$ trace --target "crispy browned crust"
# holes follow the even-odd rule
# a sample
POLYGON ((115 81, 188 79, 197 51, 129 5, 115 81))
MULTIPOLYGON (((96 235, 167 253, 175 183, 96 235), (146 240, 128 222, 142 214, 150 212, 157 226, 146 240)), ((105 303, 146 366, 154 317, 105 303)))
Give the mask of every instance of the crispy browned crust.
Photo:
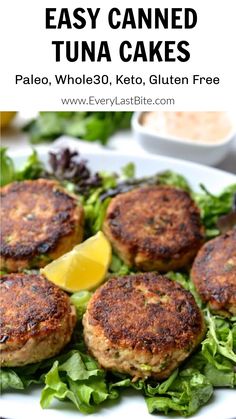
MULTIPOLYGON (((12 350, 24 346, 27 341, 31 338, 37 338, 44 339, 52 333, 60 330, 62 322, 67 316, 71 316, 71 306, 69 298, 66 293, 40 275, 34 274, 14 273, 3 275, 0 280, 0 311, 1 315, 0 342, 0 349, 4 343, 4 349, 9 348, 12 350)), ((71 336, 71 329, 69 332, 71 336)))
POLYGON ((1 222, 2 226, 1 231, 1 267, 10 271, 16 271, 20 269, 45 266, 50 260, 60 256, 82 240, 83 226, 83 209, 78 203, 77 199, 69 194, 54 181, 42 179, 31 181, 26 181, 13 183, 6 186, 1 189, 1 222))
POLYGON ((104 331, 107 338, 114 344, 118 344, 122 347, 129 347, 141 350, 155 352, 164 352, 174 346, 180 349, 188 347, 191 343, 195 341, 197 335, 202 333, 202 317, 200 312, 191 293, 185 290, 177 283, 155 273, 144 273, 134 275, 111 279, 95 293, 90 302, 88 308, 90 320, 95 326, 100 325, 104 331))
POLYGON ((104 232, 111 242, 114 248, 123 260, 129 265, 134 265, 143 270, 152 270, 167 271, 184 267, 189 264, 196 254, 203 242, 204 238, 204 230, 201 223, 199 210, 194 202, 190 197, 188 193, 182 190, 167 186, 153 186, 134 190, 130 192, 119 195, 112 200, 108 208, 103 228, 104 232))
POLYGON ((194 262, 191 273, 191 276, 197 290, 204 302, 209 304, 209 307, 213 310, 225 314, 231 314, 236 315, 236 228, 206 243, 200 250, 194 262))

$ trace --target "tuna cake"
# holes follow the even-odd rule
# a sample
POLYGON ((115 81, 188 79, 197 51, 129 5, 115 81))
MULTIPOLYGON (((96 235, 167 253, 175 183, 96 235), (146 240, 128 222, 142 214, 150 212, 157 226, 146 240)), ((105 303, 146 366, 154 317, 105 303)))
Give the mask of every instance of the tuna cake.
POLYGON ((155 273, 142 273, 111 279, 96 291, 89 302, 86 313, 83 318, 84 332, 84 338, 89 351, 98 361, 101 366, 107 369, 129 374, 135 379, 151 377, 158 379, 163 379, 169 376, 175 368, 184 361, 204 337, 205 329, 203 317, 191 293, 185 290, 177 283, 155 273))
POLYGON ((1 248, 0 253, 1 269, 13 272, 24 269, 37 268, 43 267, 52 260, 71 250, 74 245, 81 242, 83 234, 83 209, 76 197, 68 193, 55 181, 43 179, 38 180, 18 182, 7 185, 1 189, 1 248))
POLYGON ((40 275, 19 273, 13 273, 4 275, 0 278, 0 316, 1 320, 0 335, 0 357, 2 366, 19 366, 37 362, 51 357, 59 353, 66 344, 70 341, 76 320, 75 308, 71 305, 70 300, 67 294, 41 276, 40 275))
POLYGON ((167 186, 152 186, 133 190, 133 191, 121 194, 112 199, 108 207, 103 227, 103 231, 111 242, 115 251, 128 266, 135 266, 139 269, 145 271, 157 270, 163 272, 174 270, 188 266, 193 259, 204 240, 204 229, 201 222, 199 210, 196 205, 187 192, 182 190, 167 186))
POLYGON ((210 309, 224 315, 236 315, 236 227, 234 229, 206 243, 200 250, 194 262, 191 273, 191 277, 199 294, 204 302, 208 304, 210 309))

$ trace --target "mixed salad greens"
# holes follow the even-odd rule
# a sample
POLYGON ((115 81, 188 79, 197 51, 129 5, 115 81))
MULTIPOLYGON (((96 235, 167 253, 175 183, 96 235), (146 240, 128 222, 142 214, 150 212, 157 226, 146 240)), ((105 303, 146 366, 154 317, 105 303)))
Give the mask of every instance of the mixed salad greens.
MULTIPOLYGON (((82 337, 82 327, 81 320, 92 292, 84 291, 72 295, 71 299, 77 310, 78 323, 71 342, 59 356, 28 366, 12 368, 2 368, 0 378, 1 391, 6 391, 10 389, 23 390, 37 383, 44 387, 41 394, 41 407, 48 408, 54 399, 71 401, 82 413, 90 413, 95 411, 96 407, 107 400, 117 399, 125 388, 133 388, 144 395, 149 412, 177 413, 183 416, 190 416, 210 400, 215 387, 236 388, 236 317, 226 318, 213 314, 204 306, 196 292, 188 274, 184 272, 170 272, 166 275, 174 281, 178 281, 185 288, 191 292, 204 313, 208 330, 205 338, 198 350, 178 369, 174 371, 168 379, 160 383, 153 380, 139 380, 133 383, 130 377, 119 373, 111 373, 100 368, 96 362, 87 352, 82 337)), ((49 155, 50 170, 46 170, 34 151, 20 170, 16 169, 13 162, 7 155, 6 149, 2 149, 0 154, 1 160, 1 186, 15 180, 34 179, 38 177, 56 178, 70 191, 76 193, 83 204, 86 216, 86 235, 89 236, 100 230, 107 207, 112 197, 119 193, 130 190, 136 186, 147 184, 167 184, 188 190, 200 208, 202 220, 206 228, 207 239, 219 235, 218 219, 235 210, 236 184, 228 186, 219 196, 212 195, 203 185, 200 193, 194 193, 184 177, 170 170, 153 176, 140 179, 135 179, 135 166, 131 163, 122 168, 121 174, 91 173, 85 161, 81 159, 78 153, 65 149, 49 155)), ((120 275, 132 272, 117 256, 113 255, 109 273, 120 275)))
POLYGON ((107 143, 110 136, 120 130, 129 128, 132 112, 39 112, 37 118, 28 123, 24 129, 30 134, 30 141, 34 144, 48 141, 52 141, 60 135, 67 135, 85 140, 91 142, 98 141, 103 145, 107 143))

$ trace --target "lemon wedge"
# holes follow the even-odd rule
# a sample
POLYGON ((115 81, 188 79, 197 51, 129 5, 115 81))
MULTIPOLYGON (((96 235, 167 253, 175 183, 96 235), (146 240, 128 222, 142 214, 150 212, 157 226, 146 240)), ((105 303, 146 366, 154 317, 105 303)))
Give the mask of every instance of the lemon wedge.
POLYGON ((75 292, 86 289, 88 290, 96 287, 103 281, 108 269, 111 259, 111 246, 109 242, 101 231, 99 232, 82 243, 76 246, 69 252, 45 266, 40 271, 46 278, 61 288, 69 292, 75 292))

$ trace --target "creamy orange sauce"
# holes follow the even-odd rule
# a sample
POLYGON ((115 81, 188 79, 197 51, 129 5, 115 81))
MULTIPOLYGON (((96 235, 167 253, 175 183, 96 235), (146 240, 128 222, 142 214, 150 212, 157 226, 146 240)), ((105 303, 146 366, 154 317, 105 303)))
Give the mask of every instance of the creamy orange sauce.
POLYGON ((175 137, 181 139, 192 140, 201 142, 214 143, 219 142, 229 135, 232 129, 232 126, 227 113, 223 112, 144 112, 141 116, 140 120, 141 124, 155 131, 161 135, 175 137))

